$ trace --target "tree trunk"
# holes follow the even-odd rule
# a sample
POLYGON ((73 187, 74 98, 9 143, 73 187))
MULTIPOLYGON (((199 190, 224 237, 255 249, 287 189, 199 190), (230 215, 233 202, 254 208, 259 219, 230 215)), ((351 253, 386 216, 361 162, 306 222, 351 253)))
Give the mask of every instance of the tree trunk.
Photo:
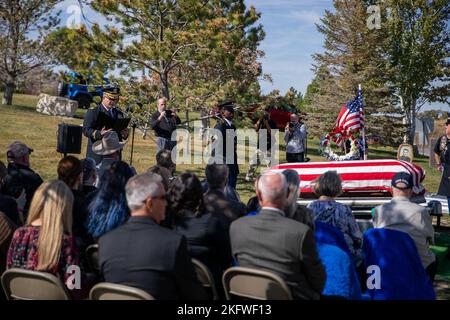
POLYGON ((161 81, 161 88, 163 96, 168 100, 170 100, 170 96, 169 85, 168 73, 166 72, 165 72, 160 75, 161 81))
POLYGON ((7 105, 12 105, 12 101, 13 95, 15 88, 15 82, 13 81, 8 81, 6 84, 4 93, 2 101, 2 104, 7 105))
POLYGON ((416 106, 415 102, 411 101, 410 102, 410 110, 411 116, 410 118, 411 122, 409 136, 409 144, 414 145, 414 141, 416 125, 415 121, 416 119, 416 109, 415 111, 416 106))

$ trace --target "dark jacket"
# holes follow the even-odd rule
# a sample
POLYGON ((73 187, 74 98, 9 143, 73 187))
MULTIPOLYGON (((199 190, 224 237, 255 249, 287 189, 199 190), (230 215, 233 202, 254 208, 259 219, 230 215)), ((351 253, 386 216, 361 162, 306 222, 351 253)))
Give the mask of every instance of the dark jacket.
POLYGON ((218 218, 209 214, 204 214, 196 218, 193 212, 186 210, 182 214, 182 218, 178 215, 175 219, 175 225, 174 230, 179 233, 185 236, 187 240, 189 252, 193 258, 197 259, 204 263, 211 271, 217 283, 221 283, 221 277, 224 271, 232 265, 232 260, 229 236, 228 232, 218 218))
MULTIPOLYGON (((83 124, 83 133, 88 139, 86 155, 86 158, 92 158, 98 164, 102 161, 102 156, 96 154, 92 151, 92 147, 93 143, 97 141, 102 139, 101 131, 102 127, 97 122, 98 116, 100 112, 104 113, 109 115, 101 103, 97 107, 89 109, 86 113, 83 124)), ((127 117, 122 111, 117 108, 113 108, 113 117, 118 119, 127 117)), ((123 140, 120 132, 117 132, 120 141, 123 140)))
POLYGON ((290 288, 294 299, 318 299, 325 285, 326 273, 317 252, 314 235, 311 229, 305 225, 287 218, 277 211, 262 209, 258 215, 241 218, 231 224, 230 234, 233 257, 238 261, 239 266, 261 269, 271 271, 282 277, 290 288))
POLYGON ((182 299, 202 299, 206 296, 204 290, 197 277, 188 251, 185 237, 171 230, 161 227, 148 217, 131 217, 125 224, 103 235, 99 241, 99 265, 104 281, 132 286, 144 290, 157 299, 167 300, 182 299))
POLYGON ((12 222, 18 226, 20 226, 23 224, 21 221, 18 210, 16 201, 13 197, 5 195, 0 193, 0 212, 3 212, 12 222))
POLYGON ((43 181, 40 176, 36 173, 30 168, 19 164, 9 163, 8 166, 8 173, 4 180, 4 186, 2 190, 5 194, 9 195, 17 199, 20 195, 23 189, 25 189, 26 195, 26 203, 24 209, 24 221, 25 221, 32 199, 37 188, 41 185, 43 181))
POLYGON ((178 124, 182 123, 179 117, 171 117, 167 118, 167 117, 163 118, 161 121, 157 121, 160 115, 160 111, 156 111, 152 116, 150 122, 151 127, 155 132, 156 136, 161 137, 167 139, 171 139, 172 132, 176 129, 177 124, 178 124))
POLYGON ((76 239, 78 245, 82 251, 89 245, 94 242, 88 234, 85 226, 88 214, 88 204, 87 198, 82 191, 76 190, 72 190, 74 197, 73 210, 72 214, 73 218, 72 230, 73 234, 76 239))
POLYGON ((222 149, 220 150, 213 149, 212 153, 212 157, 222 158, 224 162, 223 163, 228 165, 231 174, 239 174, 239 167, 237 161, 237 136, 235 135, 233 136, 233 131, 235 134, 236 128, 232 122, 231 127, 226 121, 220 122, 219 120, 214 129, 219 130, 221 133, 223 140, 222 149), (232 138, 233 140, 232 148, 228 147, 227 141, 231 140, 232 138), (227 156, 230 160, 233 155, 233 159, 232 163, 228 163, 227 156), (219 153, 216 156, 216 151, 219 153))
POLYGON ((207 191, 204 195, 204 204, 206 213, 210 213, 214 216, 218 218, 226 227, 228 229, 231 222, 246 214, 246 207, 243 203, 229 200, 221 190, 217 189, 213 189, 207 191))

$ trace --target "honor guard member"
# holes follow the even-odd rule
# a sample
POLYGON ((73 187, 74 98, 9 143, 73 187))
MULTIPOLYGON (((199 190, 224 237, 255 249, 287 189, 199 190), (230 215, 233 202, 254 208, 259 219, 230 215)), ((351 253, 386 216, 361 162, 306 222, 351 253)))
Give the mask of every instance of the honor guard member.
MULTIPOLYGON (((97 123, 99 113, 102 112, 115 119, 126 118, 125 114, 120 110, 116 106, 120 96, 120 89, 117 87, 108 87, 103 89, 103 96, 102 101, 98 106, 88 110, 85 116, 83 124, 83 133, 88 139, 86 157, 94 159, 97 165, 102 161, 102 156, 93 152, 92 147, 93 143, 101 140, 105 134, 113 130, 114 129, 107 129, 104 127, 100 127, 101 125, 97 123)), ((122 141, 128 138, 128 129, 125 129, 117 133, 121 142, 122 141)))
POLYGON ((442 174, 438 192, 437 194, 443 196, 447 197, 448 203, 450 209, 450 118, 448 118, 445 125, 445 134, 438 139, 436 144, 434 148, 435 158, 439 170, 442 174))
MULTIPOLYGON (((218 106, 222 110, 221 119, 216 123, 215 129, 220 131, 222 135, 223 140, 222 150, 218 150, 223 158, 223 163, 227 164, 229 171, 228 180, 228 184, 231 188, 236 189, 237 179, 239 172, 239 167, 237 161, 237 138, 235 134, 236 128, 232 121, 234 116, 234 106, 232 102, 226 102, 218 106), (231 139, 235 140, 229 144, 234 147, 229 148, 227 142, 231 139)), ((212 156, 215 157, 215 152, 213 152, 212 156)))

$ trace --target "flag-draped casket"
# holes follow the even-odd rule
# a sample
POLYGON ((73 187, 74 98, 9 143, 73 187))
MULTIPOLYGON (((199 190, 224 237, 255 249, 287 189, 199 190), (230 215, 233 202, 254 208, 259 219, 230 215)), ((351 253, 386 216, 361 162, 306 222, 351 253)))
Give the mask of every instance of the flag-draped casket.
POLYGON ((360 195, 383 194, 389 197, 392 177, 398 172, 409 172, 413 177, 415 185, 413 191, 416 195, 423 194, 425 190, 421 183, 425 177, 425 171, 420 167, 414 164, 404 161, 385 159, 387 160, 345 161, 317 162, 295 163, 290 163, 278 165, 269 169, 273 172, 280 172, 286 169, 293 169, 297 171, 300 177, 301 197, 308 197, 313 195, 312 182, 322 174, 328 171, 337 171, 342 180, 343 191, 347 195, 360 195))

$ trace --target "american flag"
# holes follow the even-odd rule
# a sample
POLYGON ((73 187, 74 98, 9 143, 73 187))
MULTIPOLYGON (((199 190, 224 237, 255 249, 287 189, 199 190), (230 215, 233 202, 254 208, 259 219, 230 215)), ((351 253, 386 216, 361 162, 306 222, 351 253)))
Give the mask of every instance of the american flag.
POLYGON ((405 161, 389 159, 379 159, 381 160, 352 161, 318 162, 294 163, 280 164, 269 169, 270 172, 281 172, 286 169, 292 169, 297 171, 301 180, 300 185, 300 189, 303 197, 311 197, 313 194, 313 181, 327 171, 333 170, 339 174, 342 180, 343 191, 347 193, 390 193, 391 189, 391 181, 394 175, 399 172, 406 172, 411 174, 414 182, 413 193, 417 195, 422 194, 425 190, 422 183, 425 177, 425 171, 419 166, 405 161))
MULTIPOLYGON (((364 126, 364 118, 362 96, 362 91, 363 90, 359 89, 356 98, 344 105, 341 110, 338 116, 333 132, 335 133, 339 133, 345 138, 351 131, 355 132, 361 130, 364 126)), ((339 137, 335 139, 336 144, 341 145, 344 138, 339 137)))

